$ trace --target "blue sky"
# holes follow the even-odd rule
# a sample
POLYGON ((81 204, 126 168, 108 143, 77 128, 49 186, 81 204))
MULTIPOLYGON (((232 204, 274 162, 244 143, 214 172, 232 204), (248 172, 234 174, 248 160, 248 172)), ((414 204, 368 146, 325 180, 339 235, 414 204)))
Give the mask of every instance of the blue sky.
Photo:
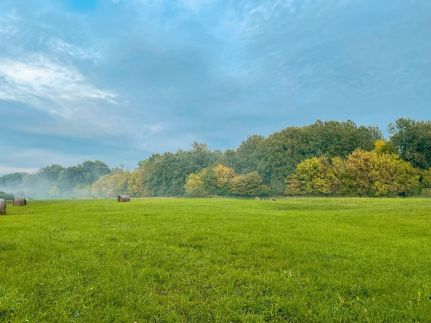
POLYGON ((376 125, 385 130, 389 123, 399 117, 431 120, 431 0, 396 0, 386 1, 364 0, 225 0, 37 0, 1 0, 0 9, 0 173, 15 171, 31 171, 51 163, 70 165, 89 159, 101 159, 113 166, 122 164, 131 168, 151 153, 190 147, 192 141, 207 142, 212 149, 233 148, 250 134, 268 134, 290 125, 305 125, 316 120, 351 119, 360 124, 376 125))

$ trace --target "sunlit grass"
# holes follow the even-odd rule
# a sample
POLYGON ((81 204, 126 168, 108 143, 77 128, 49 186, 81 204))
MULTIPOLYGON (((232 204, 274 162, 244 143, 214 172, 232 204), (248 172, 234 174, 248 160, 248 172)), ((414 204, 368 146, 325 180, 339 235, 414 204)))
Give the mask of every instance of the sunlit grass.
POLYGON ((324 321, 428 321, 431 317, 431 199, 314 199, 304 198, 269 201, 218 199, 146 199, 123 203, 107 200, 81 201, 30 201, 27 207, 8 207, 8 215, 0 218, 0 321, 23 321, 27 319, 32 322, 101 321, 141 322, 150 321, 324 321))

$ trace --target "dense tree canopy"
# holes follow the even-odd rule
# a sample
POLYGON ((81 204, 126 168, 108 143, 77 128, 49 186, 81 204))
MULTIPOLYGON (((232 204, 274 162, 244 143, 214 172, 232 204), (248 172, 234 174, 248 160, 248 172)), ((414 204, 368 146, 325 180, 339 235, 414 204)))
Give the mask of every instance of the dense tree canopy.
POLYGON ((134 196, 205 196, 209 195, 252 196, 291 194, 312 194, 325 195, 338 194, 384 196, 400 194, 413 194, 423 188, 431 188, 431 122, 398 119, 389 129, 391 136, 388 140, 384 140, 378 128, 359 126, 351 121, 318 121, 311 125, 300 127, 289 127, 268 136, 253 135, 242 141, 238 148, 224 151, 212 151, 204 144, 194 143, 191 149, 152 155, 140 162, 135 170, 111 169, 101 161, 87 161, 75 166, 50 165, 33 174, 14 173, 0 177, 0 190, 33 197, 104 196, 127 194, 134 196))
POLYGON ((338 157, 331 158, 325 157, 313 157, 303 161, 297 165, 295 172, 287 178, 287 186, 286 193, 295 195, 304 194, 327 195, 340 193, 342 186, 342 177, 344 165, 342 159, 338 157))
POLYGON ((180 196, 184 194, 185 190, 184 186, 188 175, 213 164, 219 158, 220 152, 211 152, 205 144, 193 143, 193 150, 187 151, 181 150, 175 153, 154 154, 146 160, 139 163, 139 171, 143 177, 144 194, 150 196, 180 196))
POLYGON ((270 183, 272 190, 276 194, 281 194, 285 188, 285 178, 295 170, 296 165, 305 159, 318 156, 333 157, 337 156, 341 157, 345 157, 356 149, 360 149, 369 150, 373 148, 374 142, 382 136, 380 132, 377 128, 371 127, 356 126, 353 122, 349 121, 345 122, 338 122, 336 121, 324 122, 319 121, 312 125, 299 128, 297 127, 289 127, 268 137, 263 145, 262 159, 259 165, 258 170, 266 182, 270 183))
POLYGON ((248 173, 235 176, 232 181, 230 190, 231 194, 244 197, 261 196, 267 195, 268 191, 268 187, 264 184, 262 179, 260 175, 255 171, 253 171, 248 173))
POLYGON ((431 168, 431 121, 416 121, 408 119, 398 119, 395 123, 391 124, 389 129, 391 134, 391 140, 398 151, 399 155, 405 160, 410 162, 414 166, 423 169, 431 168))
POLYGON ((420 190, 420 172, 409 163, 400 159, 397 155, 384 153, 384 154, 373 151, 356 150, 344 160, 338 157, 330 159, 326 157, 312 158, 306 160, 297 165, 295 172, 288 179, 286 192, 289 194, 317 194, 321 195, 338 194, 342 194, 366 196, 389 196, 415 194, 420 190))
POLYGON ((258 170, 259 165, 263 159, 264 147, 266 141, 264 137, 259 135, 254 135, 249 137, 244 141, 240 145, 237 150, 233 152, 233 156, 229 159, 229 152, 224 154, 227 155, 225 163, 223 160, 221 162, 226 165, 232 167, 237 173, 242 174, 258 170))
POLYGON ((233 169, 221 164, 217 164, 217 165, 200 170, 199 172, 190 174, 187 178, 185 186, 186 195, 195 197, 199 197, 212 195, 225 196, 241 196, 246 197, 267 195, 269 189, 264 184, 260 175, 255 171, 244 174, 236 174, 233 169))

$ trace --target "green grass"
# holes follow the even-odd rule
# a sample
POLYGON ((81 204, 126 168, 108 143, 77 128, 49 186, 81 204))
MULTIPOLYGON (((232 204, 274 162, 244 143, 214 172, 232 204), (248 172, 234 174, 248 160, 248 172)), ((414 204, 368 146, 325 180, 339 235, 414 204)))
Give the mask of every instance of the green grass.
POLYGON ((60 322, 77 321, 82 322, 215 321, 278 321, 319 322, 340 321, 406 322, 431 320, 431 199, 317 199, 299 198, 274 201, 219 199, 146 199, 123 203, 107 200, 81 201, 31 201, 27 207, 8 207, 8 215, 0 218, 0 321, 60 322))

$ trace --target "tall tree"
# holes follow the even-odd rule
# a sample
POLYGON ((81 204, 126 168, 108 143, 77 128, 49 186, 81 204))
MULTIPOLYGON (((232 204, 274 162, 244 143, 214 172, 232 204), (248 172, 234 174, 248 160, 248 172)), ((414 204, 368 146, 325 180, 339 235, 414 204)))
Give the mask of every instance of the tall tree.
POLYGON ((249 137, 244 141, 240 145, 236 151, 237 159, 237 164, 234 168, 237 173, 242 174, 252 172, 257 170, 262 160, 264 150, 263 149, 265 142, 265 137, 258 135, 254 135, 249 137))
POLYGON ((12 174, 8 174, 1 176, 0 177, 0 189, 13 188, 18 187, 22 184, 23 180, 23 178, 28 174, 22 173, 10 173, 12 174))
POLYGON ((382 135, 377 127, 369 127, 357 126, 351 121, 342 122, 332 121, 326 122, 318 121, 310 126, 300 127, 290 127, 269 136, 263 144, 262 160, 259 164, 258 171, 266 182, 271 184, 272 191, 276 194, 282 194, 285 189, 285 179, 294 171, 297 164, 306 159, 312 157, 324 156, 329 158, 338 156, 345 157, 356 149, 372 150, 375 140, 380 139, 382 135))
POLYGON ((427 169, 431 167, 431 121, 416 121, 409 119, 402 118, 390 125, 389 130, 391 134, 391 140, 397 149, 401 157, 405 160, 409 162, 414 166, 423 169, 427 169))
POLYGON ((140 162, 139 170, 143 177, 142 181, 145 187, 144 195, 157 196, 180 196, 184 194, 185 190, 184 186, 188 175, 213 164, 220 156, 220 152, 211 152, 205 144, 193 143, 193 150, 187 151, 180 150, 175 153, 154 154, 147 160, 140 162))

